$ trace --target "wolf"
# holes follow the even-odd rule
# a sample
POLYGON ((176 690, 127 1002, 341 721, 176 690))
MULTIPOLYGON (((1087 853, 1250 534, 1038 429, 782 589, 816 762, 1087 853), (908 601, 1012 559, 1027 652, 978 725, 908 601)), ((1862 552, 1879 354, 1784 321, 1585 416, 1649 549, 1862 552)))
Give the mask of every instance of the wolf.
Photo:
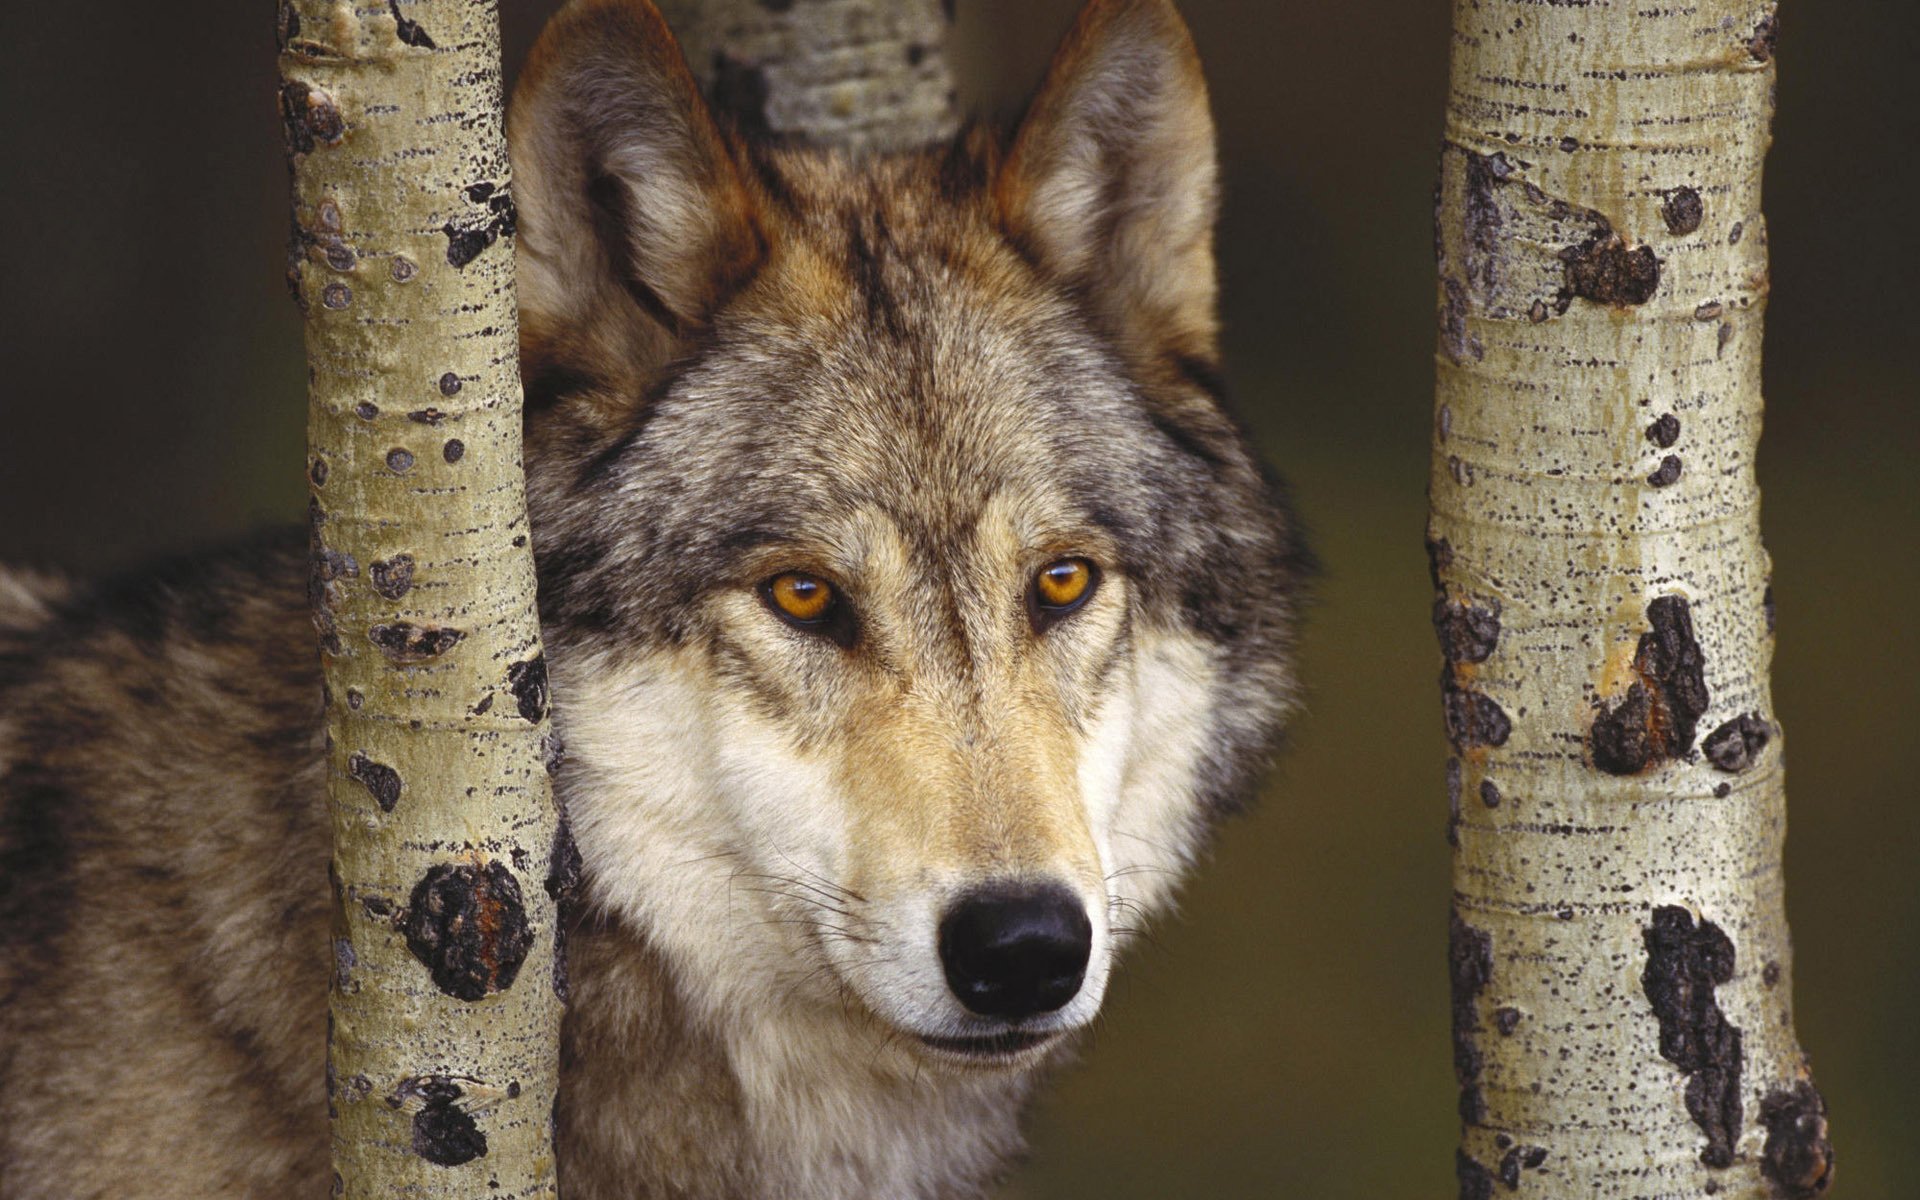
MULTIPOLYGON (((1245 801, 1295 700, 1295 618, 1309 566, 1297 523, 1220 398, 1214 246, 1218 174, 1206 88, 1190 35, 1167 0, 1092 0, 1067 36, 1023 119, 1008 132, 977 126, 926 150, 859 156, 745 137, 707 108, 661 16, 648 0, 575 0, 542 34, 512 101, 529 503, 556 723, 568 751, 554 778, 582 855, 557 1125, 560 1177, 569 1198, 900 1198, 980 1196, 1019 1151, 1022 1105, 1095 1019, 1123 948, 1171 899, 1220 818, 1245 801)), ((0 1179, 12 1199, 319 1195, 328 1176, 322 1052, 329 959, 321 692, 305 590, 305 539, 289 532, 98 584, 0 573, 0 1179)))

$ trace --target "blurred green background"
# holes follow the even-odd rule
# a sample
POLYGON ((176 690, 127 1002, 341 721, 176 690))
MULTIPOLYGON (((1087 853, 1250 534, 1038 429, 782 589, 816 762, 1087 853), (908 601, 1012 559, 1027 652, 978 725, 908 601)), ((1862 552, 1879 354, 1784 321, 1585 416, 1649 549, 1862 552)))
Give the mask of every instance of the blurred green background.
MULTIPOLYGON (((1448 889, 1435 667, 1422 546, 1433 343, 1430 200, 1446 73, 1448 5, 1432 0, 1187 1, 1222 125, 1227 201, 1222 240, 1230 371, 1239 403, 1269 454, 1292 478, 1328 569, 1304 654, 1310 708, 1258 814, 1229 826, 1183 909, 1129 965, 1082 1066, 1064 1075, 1035 1115, 1035 1154, 1006 1197, 1395 1197, 1449 1194, 1455 1124, 1443 955, 1448 889)), ((1920 1195, 1920 798, 1908 756, 1916 747, 1920 369, 1916 365, 1920 95, 1912 80, 1920 5, 1872 0, 1823 0, 1785 6, 1776 137, 1767 186, 1775 285, 1767 332, 1768 431, 1760 462, 1780 621, 1775 693, 1791 747, 1790 902, 1796 937, 1799 1029, 1831 1104, 1843 1200, 1920 1195)), ((0 327, 0 556, 101 569, 297 517, 302 505, 303 367, 299 323, 282 285, 286 215, 269 3, 8 5, 0 13, 0 211, 5 305, 0 327)), ((1074 12, 1072 0, 958 0, 955 54, 976 112, 1014 112, 1074 12)), ((512 65, 553 6, 545 0, 502 0, 512 65)))

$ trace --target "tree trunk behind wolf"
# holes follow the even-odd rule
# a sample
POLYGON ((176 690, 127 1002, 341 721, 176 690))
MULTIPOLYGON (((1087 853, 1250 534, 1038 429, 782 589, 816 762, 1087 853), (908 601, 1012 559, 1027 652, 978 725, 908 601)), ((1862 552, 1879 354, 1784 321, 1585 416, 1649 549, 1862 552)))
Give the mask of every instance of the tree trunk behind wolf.
POLYGON ((1437 202, 1440 338, 1429 539, 1440 646, 1455 864, 1450 959, 1463 1143, 1456 1159, 1462 1198, 1488 1197, 1503 1188, 1561 1196, 1810 1197, 1826 1189, 1832 1166, 1824 1109, 1791 1025, 1791 961, 1781 875, 1784 805, 1782 745, 1767 686, 1775 625, 1753 464, 1761 422, 1760 333, 1768 283, 1760 188, 1774 84, 1774 6, 1743 0, 1672 6, 1541 5, 1527 0, 1455 0, 1451 91, 1437 202))
POLYGON ((952 79, 944 48, 954 0, 715 0, 665 0, 660 4, 708 98, 748 133, 795 134, 814 142, 855 150, 911 148, 951 135, 957 127, 952 79))
POLYGON ((417 0, 380 5, 294 0, 279 5, 283 111, 293 187, 290 285, 305 316, 310 385, 309 463, 313 610, 325 668, 328 784, 333 822, 333 961, 327 1077, 336 1196, 550 1197, 557 1194, 551 1136, 564 971, 556 904, 575 868, 548 782, 547 694, 523 491, 513 260, 514 208, 502 129, 497 14, 492 2, 417 0))

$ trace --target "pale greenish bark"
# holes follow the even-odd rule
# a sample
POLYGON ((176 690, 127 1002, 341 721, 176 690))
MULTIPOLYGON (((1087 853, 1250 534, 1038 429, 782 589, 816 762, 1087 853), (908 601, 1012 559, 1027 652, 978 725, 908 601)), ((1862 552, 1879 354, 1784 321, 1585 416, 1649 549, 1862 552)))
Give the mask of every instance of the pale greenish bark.
POLYGON ((398 5, 295 0, 280 5, 282 96, 292 170, 294 242, 289 281, 306 317, 310 386, 309 467, 315 555, 313 597, 325 668, 335 912, 328 1070, 336 1196, 550 1197, 557 1194, 549 1124, 557 1087, 556 907, 547 887, 559 827, 547 777, 546 695, 523 492, 510 177, 503 138, 496 8, 483 0, 406 0, 398 5))
POLYGON ((1462 1083, 1461 1193, 1586 1197, 1808 1197, 1824 1189, 1832 1167, 1823 1109, 1792 1027, 1790 950, 1780 870, 1785 817, 1781 741, 1768 686, 1773 620, 1753 461, 1761 424, 1760 343, 1768 280, 1760 185, 1772 106, 1774 15, 1771 4, 1725 0, 1671 6, 1455 0, 1451 88, 1437 208, 1440 328, 1431 529, 1452 761, 1456 1066, 1462 1083))
POLYGON ((941 0, 794 0, 790 3, 768 3, 764 0, 663 0, 661 6, 704 90, 745 129, 792 135, 853 150, 910 148, 951 135, 958 128, 952 77, 945 50, 950 17, 941 0))

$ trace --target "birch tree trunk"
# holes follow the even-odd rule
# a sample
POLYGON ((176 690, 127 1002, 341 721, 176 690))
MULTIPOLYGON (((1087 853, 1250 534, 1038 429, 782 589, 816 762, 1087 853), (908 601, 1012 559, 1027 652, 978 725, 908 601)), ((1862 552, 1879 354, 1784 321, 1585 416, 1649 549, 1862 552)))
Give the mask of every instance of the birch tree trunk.
POLYGON ((953 0, 662 0, 661 8, 710 100, 749 132, 787 134, 856 151, 910 148, 951 135, 957 126, 952 79, 944 48, 953 0))
POLYGON ((523 495, 511 194, 504 140, 496 7, 486 0, 411 0, 382 4, 285 0, 279 6, 283 108, 293 186, 290 284, 305 315, 310 384, 311 594, 325 665, 329 792, 333 818, 334 956, 327 1075, 336 1196, 554 1197, 551 1137, 564 963, 556 943, 555 896, 570 881, 572 857, 549 790, 546 680, 523 495))
POLYGON ((1436 588, 1455 863, 1450 955, 1463 1142, 1456 1162, 1463 1199, 1509 1190, 1564 1197, 1810 1197, 1826 1189, 1833 1167, 1823 1105, 1794 1034, 1781 861, 1785 818, 1781 740, 1767 687, 1774 626, 1753 464, 1761 422, 1761 320, 1769 282, 1759 184, 1773 101, 1775 17, 1772 4, 1733 0, 1666 6, 1455 0, 1450 99, 1437 204, 1440 342, 1429 542, 1436 588))

